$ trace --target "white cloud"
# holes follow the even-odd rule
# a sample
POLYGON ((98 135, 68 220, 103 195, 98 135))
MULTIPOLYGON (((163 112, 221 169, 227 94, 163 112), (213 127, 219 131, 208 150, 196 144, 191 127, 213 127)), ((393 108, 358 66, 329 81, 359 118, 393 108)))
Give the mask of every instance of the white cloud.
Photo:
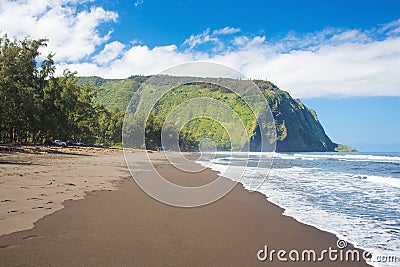
POLYGON ((219 39, 210 35, 210 30, 209 28, 200 33, 201 34, 192 35, 187 39, 184 41, 183 45, 188 45, 190 49, 193 49, 194 47, 204 43, 211 42, 219 42, 219 39))
POLYGON ((337 46, 324 46, 315 51, 293 51, 283 54, 278 54, 271 58, 256 58, 260 53, 252 51, 246 53, 245 57, 253 58, 252 62, 242 68, 243 72, 257 78, 267 78, 276 83, 283 89, 287 90, 297 97, 322 97, 335 96, 340 97, 363 96, 400 96, 400 80, 397 69, 400 64, 400 38, 381 41, 377 41, 366 44, 345 44, 337 46))
POLYGON ((133 74, 141 74, 145 75, 150 74, 157 74, 165 68, 199 59, 207 56, 198 52, 197 56, 191 53, 179 52, 176 45, 162 46, 152 48, 142 45, 134 45, 130 49, 126 50, 122 57, 116 60, 112 61, 108 64, 100 66, 93 62, 89 62, 72 64, 61 63, 56 67, 59 74, 63 69, 67 68, 78 71, 79 75, 86 76, 91 76, 93 75, 108 78, 123 78, 131 76, 133 74))
POLYGON ((83 8, 80 4, 91 1, 85 0, 81 1, 77 0, 2 0, 0 4, 0 23, 2 31, 12 37, 21 39, 29 35, 33 38, 49 38, 49 42, 48 51, 56 51, 56 60, 61 61, 76 61, 92 54, 96 49, 96 47, 107 41, 112 31, 105 34, 100 34, 98 28, 103 22, 116 21, 118 14, 114 12, 107 11, 100 7, 94 6, 78 11, 77 7, 83 8))
POLYGON ((189 46, 189 49, 192 49, 199 45, 206 43, 213 43, 215 46, 212 51, 214 52, 219 51, 224 48, 223 39, 222 41, 220 37, 217 36, 225 35, 229 35, 240 32, 240 28, 226 27, 224 28, 215 30, 211 32, 209 28, 205 30, 201 33, 200 34, 192 35, 187 39, 184 41, 183 45, 189 46))
POLYGON ((236 33, 241 31, 240 30, 239 28, 227 27, 226 27, 218 30, 214 30, 213 33, 213 35, 224 35, 236 33))
POLYGON ((382 24, 380 28, 374 30, 379 33, 386 33, 386 35, 391 36, 395 35, 396 37, 400 32, 400 19, 399 19, 383 25, 382 24))
POLYGON ((102 65, 107 63, 117 58, 121 55, 122 55, 125 45, 117 41, 114 41, 114 42, 106 44, 103 50, 98 54, 93 57, 94 62, 95 62, 102 65))
POLYGON ((136 0, 136 2, 134 4, 135 7, 137 7, 145 2, 143 1, 145 0, 136 0))

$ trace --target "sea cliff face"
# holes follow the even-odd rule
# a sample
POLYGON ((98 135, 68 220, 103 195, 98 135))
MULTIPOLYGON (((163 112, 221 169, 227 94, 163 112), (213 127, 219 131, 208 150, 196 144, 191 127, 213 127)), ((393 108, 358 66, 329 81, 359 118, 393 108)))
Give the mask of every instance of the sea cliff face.
MULTIPOLYGON (((279 152, 295 152, 300 151, 307 152, 330 152, 337 151, 341 146, 335 143, 328 137, 319 121, 315 111, 306 107, 299 99, 295 99, 290 96, 288 92, 279 89, 276 85, 267 81, 256 80, 254 81, 263 92, 268 102, 275 121, 276 131, 276 150, 279 152)), ((98 104, 102 104, 108 109, 114 109, 125 110, 129 103, 130 99, 139 86, 149 77, 147 76, 133 76, 126 79, 118 79, 110 80, 97 77, 80 77, 82 83, 90 83, 96 86, 98 92, 95 102, 98 104)), ((201 85, 195 86, 191 85, 189 89, 194 90, 200 89, 208 96, 219 99, 227 99, 232 102, 235 94, 222 90, 215 90, 205 91, 201 85)), ((246 126, 249 126, 249 139, 252 150, 257 151, 258 142, 257 138, 251 138, 251 132, 256 134, 258 125, 253 121, 248 121, 244 118, 246 126)), ((165 113, 162 109, 170 108, 173 104, 179 104, 180 98, 173 94, 163 103, 168 103, 169 107, 162 103, 155 116, 165 113)), ((204 122, 199 122, 190 126, 192 131, 201 131, 204 127, 204 122)), ((222 133, 217 138, 222 138, 227 135, 222 133)), ((199 139, 202 134, 197 134, 199 139)))
POLYGON ((321 152, 334 151, 337 144, 333 143, 327 135, 319 121, 315 111, 306 107, 299 99, 293 99, 286 91, 278 90, 275 94, 273 99, 269 101, 270 103, 270 107, 274 117, 277 131, 277 151, 285 152, 304 151, 316 151, 321 152))

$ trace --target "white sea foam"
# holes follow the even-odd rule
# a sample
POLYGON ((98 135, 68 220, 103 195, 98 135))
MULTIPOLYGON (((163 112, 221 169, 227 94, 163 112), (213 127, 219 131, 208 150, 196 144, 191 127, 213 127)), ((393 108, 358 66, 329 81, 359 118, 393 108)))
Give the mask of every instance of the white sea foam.
MULTIPOLYGON (((296 158, 305 159, 335 159, 339 160, 356 161, 364 161, 385 162, 393 162, 397 163, 398 161, 400 164, 400 157, 398 156, 382 156, 363 154, 306 154, 296 153, 292 155, 296 158)), ((280 156, 279 152, 277 156, 278 157, 280 156)))
POLYGON ((366 176, 362 176, 367 178, 365 179, 370 182, 381 184, 388 185, 395 187, 400 188, 400 179, 398 178, 387 177, 379 176, 375 176, 370 175, 366 176))
POLYGON ((343 154, 339 153, 325 154, 303 153, 289 153, 267 152, 224 152, 215 152, 214 155, 230 155, 230 159, 243 160, 249 156, 267 157, 291 160, 294 159, 310 160, 327 159, 334 159, 346 161, 362 161, 385 162, 389 162, 400 163, 400 156, 381 155, 361 154, 354 153, 350 154, 343 154))
MULTIPOLYGON (((217 161, 210 165, 213 170, 219 171, 221 175, 236 181, 240 178, 240 182, 249 190, 254 190, 254 181, 263 182, 256 190, 268 196, 268 200, 285 209, 284 215, 292 217, 299 221, 332 233, 345 240, 376 255, 400 256, 398 252, 400 248, 400 222, 398 217, 391 218, 392 214, 400 212, 399 204, 400 200, 400 179, 396 178, 372 175, 353 174, 344 172, 334 172, 312 167, 300 167, 296 166, 285 168, 276 168, 271 170, 262 168, 233 166, 223 165, 223 161, 217 161)), ((395 162, 400 157, 365 155, 342 155, 284 154, 278 153, 277 157, 281 159, 305 159, 326 158, 364 160, 395 162)), ((375 266, 397 266, 389 264, 381 265, 375 262, 370 263, 375 266)), ((229 160, 237 160, 234 156, 229 160)))
POLYGON ((267 152, 225 152, 222 151, 218 152, 213 152, 213 154, 218 155, 228 155, 232 158, 239 159, 243 159, 243 157, 239 158, 241 156, 256 156, 271 157, 290 160, 293 159, 316 160, 319 159, 332 159, 354 161, 364 161, 387 162, 391 162, 400 163, 400 156, 381 155, 361 154, 353 153, 349 154, 333 153, 322 154, 306 153, 289 153, 267 152))

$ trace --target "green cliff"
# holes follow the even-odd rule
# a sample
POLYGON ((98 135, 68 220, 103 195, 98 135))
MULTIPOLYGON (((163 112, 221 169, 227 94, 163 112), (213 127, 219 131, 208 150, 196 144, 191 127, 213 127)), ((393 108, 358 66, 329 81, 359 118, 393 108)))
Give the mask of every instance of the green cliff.
MULTIPOLYGON (((268 102, 275 121, 277 135, 276 138, 277 151, 284 152, 307 151, 323 152, 343 150, 345 146, 333 143, 326 134, 318 119, 315 111, 306 107, 299 99, 294 99, 286 92, 280 89, 272 83, 267 81, 256 80, 254 81, 264 94, 268 102)), ((224 102, 237 112, 244 123, 248 134, 247 138, 250 139, 257 131, 258 126, 256 122, 249 113, 249 109, 237 95, 221 88, 200 84, 183 85, 160 99, 152 112, 152 116, 162 121, 171 110, 184 101, 196 97, 209 97, 224 102)), ((110 80, 97 77, 81 77, 80 82, 86 84, 93 84, 96 86, 97 94, 95 98, 95 103, 104 105, 106 109, 112 110, 113 109, 125 110, 128 105, 130 100, 134 93, 139 87, 150 76, 133 76, 126 79, 116 79, 110 80)), ((210 138, 217 142, 219 149, 230 149, 229 142, 229 137, 223 128, 214 122, 203 119, 196 119, 187 124, 184 130, 193 134, 191 137, 195 142, 204 138, 210 138)), ((215 113, 218 111, 211 108, 209 113, 215 113)))
POLYGON ((277 151, 285 152, 300 151, 319 151, 324 152, 331 151, 335 151, 337 144, 333 143, 326 134, 318 119, 315 111, 306 107, 299 99, 294 99, 286 92, 281 90, 273 91, 272 96, 269 100, 270 107, 274 117, 277 133, 277 151))

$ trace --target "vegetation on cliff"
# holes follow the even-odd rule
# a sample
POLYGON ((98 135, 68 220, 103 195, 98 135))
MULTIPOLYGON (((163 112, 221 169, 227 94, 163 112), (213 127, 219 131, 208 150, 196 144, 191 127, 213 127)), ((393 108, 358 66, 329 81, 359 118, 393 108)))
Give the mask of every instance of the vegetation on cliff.
MULTIPOLYGON (((338 145, 332 142, 325 132, 318 119, 315 111, 308 108, 298 99, 294 99, 287 93, 269 81, 253 80, 262 91, 267 100, 274 118, 276 127, 277 151, 336 151, 338 145)), ((202 84, 190 84, 175 89, 160 99, 151 114, 152 122, 155 128, 160 129, 167 114, 175 107, 186 100, 198 97, 209 97, 225 103, 238 113, 241 119, 245 124, 249 140, 255 131, 257 124, 251 112, 242 99, 224 88, 202 84)), ((96 94, 95 102, 103 105, 107 108, 125 109, 128 105, 130 99, 141 83, 150 76, 133 76, 127 79, 115 80, 105 80, 97 77, 80 77, 82 83, 89 83, 101 79, 102 83, 97 90, 104 92, 110 92, 110 94, 96 94), (130 92, 127 87, 116 85, 133 83, 130 92)), ((195 143, 205 138, 209 138, 215 141, 221 150, 230 149, 230 144, 227 132, 217 122, 204 119, 196 119, 185 125, 184 130, 188 139, 195 143)), ((160 144, 161 134, 156 132, 153 137, 150 147, 155 147, 160 144)), ((208 111, 210 115, 218 113, 217 108, 210 107, 208 111)), ((194 111, 199 107, 193 106, 194 111)), ((196 146, 191 143, 189 147, 196 146)))
POLYGON ((355 148, 341 144, 337 144, 337 146, 335 148, 335 152, 357 152, 359 151, 355 148))

